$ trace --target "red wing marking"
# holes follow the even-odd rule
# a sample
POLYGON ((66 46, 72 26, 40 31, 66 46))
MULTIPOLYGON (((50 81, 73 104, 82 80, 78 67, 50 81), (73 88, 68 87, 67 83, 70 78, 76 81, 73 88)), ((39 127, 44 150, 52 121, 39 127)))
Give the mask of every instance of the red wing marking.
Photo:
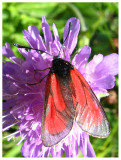
POLYGON ((47 106, 48 104, 48 109, 49 111, 46 116, 45 123, 45 128, 47 128, 47 130, 48 130, 50 134, 55 135, 53 134, 57 134, 63 131, 66 127, 67 123, 66 119, 62 118, 60 114, 61 113, 56 112, 55 106, 52 95, 50 94, 48 99, 48 103, 47 106), (60 124, 62 125, 59 125, 60 124))
POLYGON ((93 136, 100 137, 106 137, 108 136, 110 132, 109 125, 106 115, 102 107, 97 98, 92 90, 89 85, 81 74, 78 70, 74 68, 75 69, 71 70, 71 78, 75 89, 77 104, 78 104, 76 108, 76 121, 77 123, 82 129, 83 130, 87 132, 93 136))
POLYGON ((50 73, 49 73, 46 86, 46 91, 44 108, 42 120, 41 132, 41 136, 43 144, 48 147, 50 147, 56 144, 60 141, 65 137, 66 137, 72 128, 75 114, 74 106, 72 96, 71 89, 69 85, 69 81, 67 79, 66 81, 63 79, 58 78, 57 75, 50 73))
POLYGON ((60 85, 58 80, 57 79, 55 74, 53 74, 51 81, 51 88, 53 95, 54 102, 57 110, 60 111, 64 110, 66 106, 63 98, 62 95, 60 88, 60 85))

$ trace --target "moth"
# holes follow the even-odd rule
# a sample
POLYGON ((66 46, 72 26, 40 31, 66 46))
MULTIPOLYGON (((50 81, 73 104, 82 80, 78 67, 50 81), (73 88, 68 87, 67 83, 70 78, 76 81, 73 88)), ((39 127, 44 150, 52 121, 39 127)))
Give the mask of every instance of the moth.
MULTIPOLYGON (((81 129, 85 132, 92 136, 100 138, 104 138, 108 136, 110 133, 110 129, 108 120, 106 115, 99 101, 91 88, 81 73, 69 62, 65 60, 60 58, 58 53, 58 56, 54 56, 52 62, 52 67, 49 68, 50 70, 48 75, 47 76, 46 86, 45 97, 43 112, 41 130, 41 138, 43 143, 45 147, 50 147, 58 143, 59 142, 68 135, 72 128, 74 123, 76 122, 81 129)), ((42 51, 37 49, 22 46, 18 44, 14 44, 16 47, 21 48, 33 49, 38 51, 42 51)), ((65 38, 64 43, 68 37, 70 31, 71 25, 70 23, 69 26, 69 30, 66 39, 65 38)), ((63 44, 60 50, 63 48, 64 42, 63 44)), ((36 85, 38 82, 34 84, 36 85)))

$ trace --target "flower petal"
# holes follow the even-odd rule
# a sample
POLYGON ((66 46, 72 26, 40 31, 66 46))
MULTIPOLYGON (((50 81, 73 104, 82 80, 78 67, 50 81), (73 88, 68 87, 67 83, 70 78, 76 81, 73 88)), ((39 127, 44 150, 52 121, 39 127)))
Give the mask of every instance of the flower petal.
POLYGON ((96 75, 101 74, 99 75, 103 77, 105 75, 117 75, 118 73, 118 62, 119 58, 118 54, 114 53, 111 54, 104 57, 102 62, 97 65, 95 69, 95 74, 98 74, 96 75))
POLYGON ((44 51, 46 51, 46 49, 45 45, 41 36, 39 35, 37 39, 37 49, 44 51))
POLYGON ((51 31, 45 17, 43 15, 42 20, 42 28, 44 36, 45 44, 47 49, 49 49, 49 42, 53 42, 53 39, 51 31))
POLYGON ((68 146, 64 144, 63 147, 67 158, 68 156, 69 158, 69 147, 68 146))
POLYGON ((73 135, 72 139, 73 138, 70 144, 70 148, 69 149, 70 153, 70 157, 77 157, 78 155, 78 144, 77 139, 76 141, 73 135), (74 152, 71 152, 72 151, 74 152))
POLYGON ((59 152, 57 152, 56 147, 55 145, 54 148, 53 146, 50 150, 50 154, 51 152, 52 157, 62 157, 63 149, 62 151, 61 147, 59 152))
POLYGON ((54 36, 56 41, 59 41, 59 37, 57 29, 55 24, 53 22, 53 27, 52 25, 54 36))
POLYGON ((89 140, 87 143, 87 157, 96 157, 96 155, 92 146, 89 140))
POLYGON ((95 153, 92 147, 89 139, 89 135, 86 133, 84 131, 80 137, 80 149, 84 157, 96 157, 95 153))
POLYGON ((99 55, 95 55, 91 61, 87 64, 86 69, 86 73, 89 74, 94 73, 96 69, 96 66, 103 61, 103 55, 101 54, 97 54, 99 55))
POLYGON ((94 86, 91 87, 94 92, 98 98, 98 99, 101 98, 97 95, 104 93, 107 93, 107 90, 102 88, 96 87, 92 87, 94 86))
POLYGON ((66 38, 68 39, 64 42, 65 50, 66 59, 69 60, 70 60, 70 56, 72 53, 77 43, 78 34, 80 29, 80 26, 79 19, 78 19, 74 17, 72 18, 70 18, 67 22, 65 26, 63 37, 63 42, 66 38), (70 21, 71 23, 70 33, 69 30, 69 25, 70 21), (69 33, 69 34, 68 36, 68 31, 69 33))
POLYGON ((97 54, 99 55, 95 55, 92 60, 88 63, 85 70, 86 75, 85 77, 86 79, 89 83, 91 87, 91 88, 95 89, 93 88, 98 88, 100 91, 101 87, 103 89, 110 89, 114 87, 115 78, 114 75, 116 75, 118 72, 118 56, 117 54, 113 54, 106 56, 101 55, 103 54, 97 54))
POLYGON ((2 129, 3 127, 2 131, 5 131, 9 129, 13 126, 19 122, 15 119, 15 116, 14 118, 12 114, 8 114, 10 115, 4 118, 3 117, 3 122, 2 129))
POLYGON ((32 48, 37 49, 37 38, 38 38, 40 34, 38 28, 35 26, 29 26, 28 28, 28 32, 25 30, 23 31, 24 37, 29 44, 32 48))
POLYGON ((8 77, 4 76, 3 79, 4 77, 3 86, 3 91, 8 94, 12 94, 11 95, 15 94, 19 91, 19 87, 18 89, 17 85, 13 79, 13 81, 8 77))
POLYGON ((115 83, 114 83, 116 79, 115 78, 115 77, 111 75, 108 75, 104 77, 95 81, 93 84, 93 87, 103 88, 108 89, 110 89, 114 87, 115 83))
POLYGON ((8 44, 10 43, 5 43, 5 46, 2 47, 2 54, 6 56, 8 58, 15 56, 12 50, 11 49, 10 45, 8 44))
POLYGON ((72 61, 72 63, 77 69, 81 70, 81 67, 86 64, 91 53, 91 48, 87 45, 85 45, 78 54, 75 55, 72 61))

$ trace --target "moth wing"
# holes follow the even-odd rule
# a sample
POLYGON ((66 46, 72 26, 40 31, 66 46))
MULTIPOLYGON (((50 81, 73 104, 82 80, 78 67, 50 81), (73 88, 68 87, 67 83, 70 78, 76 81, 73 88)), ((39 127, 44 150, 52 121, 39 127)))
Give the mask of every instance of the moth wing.
POLYGON ((72 128, 75 114, 74 106, 72 96, 71 89, 69 86, 69 78, 68 76, 66 80, 64 79, 59 77, 54 73, 49 73, 46 86, 46 91, 44 108, 42 120, 41 132, 41 136, 43 144, 48 147, 50 147, 56 144, 64 138, 69 133, 72 128))
POLYGON ((82 130, 95 137, 103 138, 107 137, 110 133, 110 129, 108 120, 106 115, 99 101, 89 85, 81 74, 78 70, 74 68, 75 69, 71 70, 71 77, 74 88, 75 88, 75 92, 77 104, 75 116, 76 116, 76 120, 77 124, 81 127, 82 130))

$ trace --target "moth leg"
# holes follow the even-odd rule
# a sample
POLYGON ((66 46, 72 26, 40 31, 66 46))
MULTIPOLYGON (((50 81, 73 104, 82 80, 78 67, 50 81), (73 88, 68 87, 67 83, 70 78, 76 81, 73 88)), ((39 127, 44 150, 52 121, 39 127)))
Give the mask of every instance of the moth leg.
POLYGON ((27 83, 27 85, 34 85, 38 84, 42 82, 43 79, 44 81, 44 78, 48 76, 48 74, 46 75, 39 81, 35 83, 27 83))
POLYGON ((51 67, 46 68, 41 70, 42 69, 37 69, 33 70, 36 72, 37 71, 44 71, 48 69, 51 69, 51 67))

